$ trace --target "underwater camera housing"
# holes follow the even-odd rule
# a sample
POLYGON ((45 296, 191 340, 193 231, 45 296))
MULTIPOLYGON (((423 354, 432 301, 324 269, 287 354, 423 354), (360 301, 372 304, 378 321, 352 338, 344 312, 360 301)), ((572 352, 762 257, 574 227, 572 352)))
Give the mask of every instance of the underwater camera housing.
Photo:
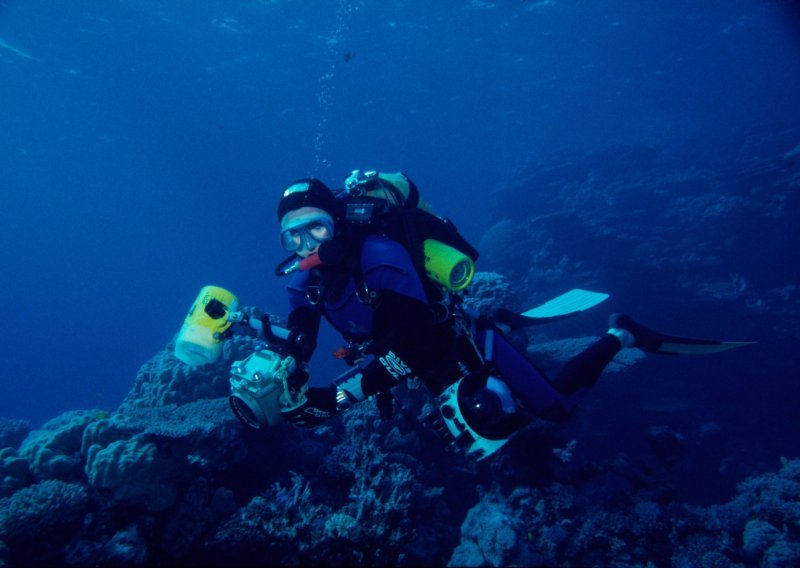
POLYGON ((508 442, 520 428, 520 417, 510 389, 502 380, 483 372, 477 372, 463 377, 443 391, 435 400, 435 409, 423 417, 424 421, 438 433, 448 444, 448 449, 464 451, 468 457, 481 460, 496 452, 508 442))
POLYGON ((231 367, 229 403, 235 415, 246 425, 258 429, 273 426, 283 420, 281 409, 285 400, 291 400, 286 384, 287 378, 298 370, 297 362, 288 352, 304 343, 306 337, 301 333, 294 333, 262 316, 249 315, 242 311, 238 311, 239 302, 237 297, 225 289, 214 286, 204 286, 188 312, 175 344, 175 356, 190 367, 216 362, 221 356, 223 342, 234 334, 233 322, 254 331, 266 340, 267 347, 257 350, 241 361, 234 361, 231 367))
POLYGON ((241 361, 233 362, 230 379, 231 391, 229 402, 234 414, 244 423, 252 428, 259 429, 274 426, 283 420, 281 413, 281 397, 284 392, 285 378, 298 368, 294 358, 269 349, 263 349, 253 353, 241 361))

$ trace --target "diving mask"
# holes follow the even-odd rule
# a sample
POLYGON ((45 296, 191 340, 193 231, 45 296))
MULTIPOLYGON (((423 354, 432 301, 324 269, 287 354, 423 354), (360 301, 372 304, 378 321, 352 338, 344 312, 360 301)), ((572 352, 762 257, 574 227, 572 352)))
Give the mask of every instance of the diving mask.
POLYGON ((280 237, 282 247, 288 252, 295 252, 301 250, 313 250, 321 243, 333 237, 334 232, 333 219, 328 215, 324 213, 307 216, 303 216, 288 222, 281 230, 280 237))

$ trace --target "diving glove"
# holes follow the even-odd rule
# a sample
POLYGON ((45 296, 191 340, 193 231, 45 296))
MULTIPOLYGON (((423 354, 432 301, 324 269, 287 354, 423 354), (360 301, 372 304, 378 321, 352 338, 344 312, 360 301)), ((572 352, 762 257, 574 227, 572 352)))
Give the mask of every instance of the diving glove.
MULTIPOLYGON (((327 388, 310 388, 301 390, 297 400, 290 404, 285 405, 281 410, 281 415, 288 421, 305 428, 313 428, 336 414, 336 396, 335 389, 327 388)), ((289 402, 282 399, 281 403, 289 402)))

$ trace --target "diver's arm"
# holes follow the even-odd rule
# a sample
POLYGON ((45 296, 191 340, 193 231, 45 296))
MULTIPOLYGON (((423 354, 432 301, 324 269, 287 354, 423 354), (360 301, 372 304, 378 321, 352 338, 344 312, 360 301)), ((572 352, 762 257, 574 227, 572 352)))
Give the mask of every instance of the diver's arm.
MULTIPOLYGON (((307 399, 301 404, 284 412, 285 418, 304 426, 312 426, 359 401, 379 392, 386 392, 404 380, 412 377, 437 356, 433 338, 433 314, 428 305, 423 286, 408 254, 400 245, 387 239, 370 239, 364 245, 363 253, 369 255, 370 261, 364 261, 363 272, 370 289, 378 293, 373 311, 370 355, 334 380, 331 388, 308 388, 307 399)), ((314 306, 308 304, 304 286, 289 286, 290 299, 295 310, 302 306, 314 312, 314 306)), ((317 331, 319 324, 319 311, 315 320, 317 331)), ((296 281, 301 282, 302 276, 298 276, 296 281)), ((311 313, 303 317, 312 318, 311 313)), ((316 333, 308 335, 316 338, 316 333)))
POLYGON ((370 356, 360 362, 335 379, 331 387, 319 387, 309 388, 302 403, 293 408, 285 409, 282 413, 287 420, 304 427, 313 427, 352 405, 380 392, 387 392, 402 381, 411 377, 435 355, 432 338, 432 314, 427 305, 416 299, 395 292, 383 291, 374 313, 373 326, 375 335, 370 356))
MULTIPOLYGON (((298 368, 305 368, 304 364, 310 360, 316 348, 322 312, 319 306, 311 303, 308 298, 309 272, 298 272, 291 278, 287 287, 289 310, 287 321, 287 327, 289 331, 287 350, 299 363, 298 368)), ((297 391, 308 382, 307 372, 293 377, 289 386, 297 391)))
MULTIPOLYGON (((297 405, 282 409, 281 413, 285 419, 297 425, 308 428, 314 427, 337 413, 336 398, 336 390, 331 387, 312 387, 304 389, 310 378, 303 364, 294 374, 287 378, 288 385, 292 391, 299 394, 300 401, 297 405)), ((287 319, 288 326, 292 337, 299 337, 299 341, 294 341, 291 355, 301 362, 307 362, 313 354, 317 345, 317 340, 321 319, 321 313, 317 310, 303 305, 293 308, 287 319)))
POLYGON ((301 363, 309 362, 317 346, 317 340, 322 314, 321 306, 311 303, 308 298, 309 272, 299 272, 294 275, 287 286, 289 309, 287 320, 287 326, 290 331, 290 354, 301 363))
POLYGON ((429 365, 436 355, 433 328, 433 314, 427 304, 417 299, 393 291, 383 290, 380 294, 373 316, 373 331, 374 339, 370 350, 374 358, 364 364, 360 386, 363 396, 367 397, 382 391, 387 391, 405 380, 414 376, 422 369, 429 365))
POLYGON ((321 318, 321 313, 311 308, 301 306, 296 308, 291 311, 287 319, 287 326, 290 331, 290 342, 292 345, 292 355, 300 361, 305 362, 310 360, 317 346, 317 339, 319 331, 321 318))
POLYGON ((335 387, 311 387, 306 390, 301 402, 295 406, 281 409, 281 414, 286 420, 303 427, 308 428, 314 427, 335 415, 340 409, 337 405, 337 392, 335 387))

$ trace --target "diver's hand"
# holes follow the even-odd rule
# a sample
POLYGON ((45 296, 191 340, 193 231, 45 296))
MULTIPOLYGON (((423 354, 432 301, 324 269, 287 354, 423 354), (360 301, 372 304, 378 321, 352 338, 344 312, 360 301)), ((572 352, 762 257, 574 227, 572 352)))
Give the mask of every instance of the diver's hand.
POLYGON ((282 400, 284 406, 281 410, 281 415, 288 421, 305 428, 311 428, 318 425, 334 415, 336 413, 335 394, 335 390, 328 388, 311 388, 303 391, 301 399, 292 405, 286 405, 286 401, 282 400))
POLYGON ((291 390, 289 391, 299 392, 308 384, 310 377, 307 366, 303 365, 297 368, 292 374, 287 377, 286 381, 287 387, 291 390))
POLYGON ((288 408, 295 408, 301 406, 307 399, 308 384, 310 376, 307 365, 303 364, 299 366, 293 364, 290 372, 281 377, 283 384, 283 393, 281 397, 281 405, 283 409, 288 408))

